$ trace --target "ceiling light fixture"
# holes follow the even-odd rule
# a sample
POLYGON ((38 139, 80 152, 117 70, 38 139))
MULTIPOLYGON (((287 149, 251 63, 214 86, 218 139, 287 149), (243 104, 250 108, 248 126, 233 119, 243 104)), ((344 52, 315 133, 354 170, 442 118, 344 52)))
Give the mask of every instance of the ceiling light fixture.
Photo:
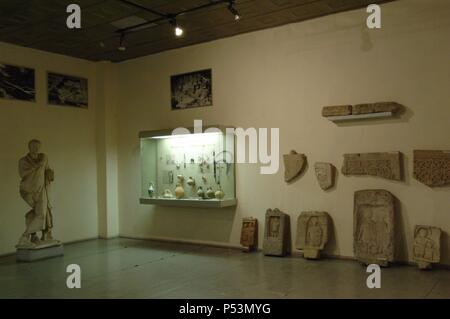
POLYGON ((118 48, 119 51, 125 51, 126 49, 125 45, 124 44, 125 33, 122 33, 120 37, 120 40, 118 48))
POLYGON ((175 18, 173 19, 172 19, 170 23, 171 23, 171 24, 174 28, 174 32, 177 37, 181 37, 182 36, 184 32, 183 28, 179 26, 175 18))
POLYGON ((234 0, 230 0, 229 2, 228 9, 234 16, 235 21, 239 21, 241 18, 240 14, 239 13, 235 7, 235 2, 234 0))

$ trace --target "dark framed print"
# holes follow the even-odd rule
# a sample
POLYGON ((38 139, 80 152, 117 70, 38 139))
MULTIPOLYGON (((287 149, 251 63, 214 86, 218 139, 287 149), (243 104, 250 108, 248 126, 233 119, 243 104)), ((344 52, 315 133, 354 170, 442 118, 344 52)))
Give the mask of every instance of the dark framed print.
POLYGON ((79 77, 48 72, 47 75, 47 84, 48 104, 55 105, 72 107, 83 108, 88 108, 88 80, 84 78, 79 77))
POLYGON ((175 75, 171 76, 171 104, 172 110, 176 110, 199 107, 210 106, 213 104, 212 91, 212 69, 203 70, 194 72, 175 75))
POLYGON ((35 81, 35 70, 30 68, 6 64, 0 63, 0 98, 20 100, 25 101, 29 101, 33 102, 36 98, 35 81))

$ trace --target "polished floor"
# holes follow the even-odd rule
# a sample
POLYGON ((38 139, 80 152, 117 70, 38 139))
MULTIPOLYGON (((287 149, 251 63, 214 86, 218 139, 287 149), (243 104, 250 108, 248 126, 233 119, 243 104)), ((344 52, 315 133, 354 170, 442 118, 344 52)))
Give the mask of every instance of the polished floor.
POLYGON ((13 256, 0 258, 0 298, 450 298, 450 271, 441 269, 430 271, 422 271, 410 266, 396 266, 382 269, 380 289, 367 289, 366 282, 368 274, 362 266, 356 262, 331 259, 323 259, 319 261, 309 261, 296 257, 266 257, 259 253, 243 253, 236 250, 126 239, 114 239, 112 240, 93 240, 65 246, 65 256, 31 263, 16 263, 13 256), (82 289, 68 289, 66 285, 66 267, 70 264, 77 264, 81 267, 82 289))

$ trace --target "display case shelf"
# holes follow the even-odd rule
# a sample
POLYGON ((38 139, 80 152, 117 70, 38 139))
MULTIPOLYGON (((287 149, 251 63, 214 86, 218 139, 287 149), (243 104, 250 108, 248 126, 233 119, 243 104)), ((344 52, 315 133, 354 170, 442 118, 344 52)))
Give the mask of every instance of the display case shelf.
POLYGON ((386 118, 393 117, 394 114, 391 112, 380 112, 378 113, 361 114, 355 115, 351 115, 335 116, 331 116, 325 117, 329 120, 333 122, 340 122, 349 121, 364 120, 371 119, 386 118))
POLYGON ((226 133, 226 127, 220 126, 209 126, 198 132, 192 128, 181 134, 172 135, 173 129, 140 132, 141 156, 141 178, 142 176, 140 203, 150 205, 216 208, 235 206, 237 202, 235 195, 235 135, 226 133))

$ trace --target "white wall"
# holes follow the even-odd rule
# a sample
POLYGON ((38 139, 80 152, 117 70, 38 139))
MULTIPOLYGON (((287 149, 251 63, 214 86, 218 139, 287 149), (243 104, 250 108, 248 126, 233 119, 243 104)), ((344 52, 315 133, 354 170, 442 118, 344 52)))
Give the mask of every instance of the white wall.
MULTIPOLYGON (((328 253, 352 257, 353 195, 355 190, 380 188, 391 191, 401 202, 398 227, 400 259, 410 260, 412 231, 415 224, 439 225, 448 235, 450 231, 450 187, 432 189, 412 179, 412 149, 450 149, 450 90, 449 38, 450 32, 450 1, 399 0, 382 6, 383 29, 368 31, 365 26, 366 10, 358 10, 212 42, 141 58, 119 64, 119 97, 118 150, 120 234, 137 237, 157 237, 238 245, 242 217, 253 216, 260 220, 261 246, 265 209, 277 207, 290 214, 293 235, 299 213, 304 210, 321 210, 329 212, 334 221, 335 235, 327 249, 328 253), (292 148, 308 156, 309 167, 305 175, 293 185, 284 184, 282 168, 277 175, 262 176, 257 165, 238 165, 237 170, 237 195, 239 203, 236 209, 204 210, 156 207, 139 205, 140 184, 138 131, 183 126, 192 126, 194 119, 203 119, 206 125, 221 124, 248 127, 280 127, 281 153, 288 153, 292 148), (372 177, 345 177, 339 174, 336 188, 326 193, 319 189, 312 167, 315 161, 328 161, 341 168, 343 153, 398 151, 404 152, 406 180, 400 183, 372 177), (174 112, 170 110, 169 75, 212 67, 213 73, 214 106, 174 112), (353 104, 377 101, 397 101, 409 109, 400 120, 385 120, 338 126, 321 117, 321 108, 326 105, 353 104)), ((450 265, 450 238, 446 234, 443 243, 443 262, 450 265)))
POLYGON ((94 63, 86 61, 0 43, 0 62, 35 68, 36 74, 36 102, 25 102, 14 100, 0 99, 0 204, 0 255, 15 252, 14 246, 25 229, 24 217, 29 208, 19 195, 18 159, 28 153, 27 144, 31 138, 40 139, 43 144, 42 149, 49 157, 49 164, 55 171, 55 181, 53 185, 54 226, 54 237, 65 242, 89 238, 98 237, 96 130, 96 87, 94 63), (86 77, 89 81, 89 110, 54 106, 47 105, 46 88, 46 71, 86 77))

